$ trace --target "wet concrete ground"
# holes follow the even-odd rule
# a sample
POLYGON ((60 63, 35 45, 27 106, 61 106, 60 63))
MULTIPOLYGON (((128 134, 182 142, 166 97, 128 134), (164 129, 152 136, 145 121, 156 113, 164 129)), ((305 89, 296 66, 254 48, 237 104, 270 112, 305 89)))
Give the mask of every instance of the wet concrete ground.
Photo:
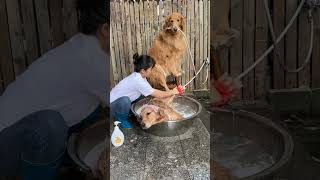
POLYGON ((187 132, 179 136, 171 137, 158 137, 145 133, 141 128, 137 126, 133 129, 123 131, 125 135, 125 143, 120 147, 116 148, 112 146, 111 150, 110 165, 111 179, 135 179, 139 180, 148 179, 181 179, 186 180, 193 179, 202 180, 210 179, 210 168, 209 164, 210 156, 210 150, 209 133, 207 129, 200 119, 205 117, 209 118, 209 115, 206 116, 202 115, 195 119, 193 124, 187 132))

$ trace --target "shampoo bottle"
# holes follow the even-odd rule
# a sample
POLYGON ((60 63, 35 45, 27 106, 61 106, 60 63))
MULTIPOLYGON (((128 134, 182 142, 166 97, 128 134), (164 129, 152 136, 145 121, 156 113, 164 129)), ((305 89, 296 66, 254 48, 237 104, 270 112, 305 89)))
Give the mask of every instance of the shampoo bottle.
POLYGON ((115 121, 115 123, 114 121, 115 127, 111 137, 111 141, 114 146, 117 147, 121 146, 124 142, 124 135, 120 129, 119 130, 118 124, 120 123, 119 121, 115 121))

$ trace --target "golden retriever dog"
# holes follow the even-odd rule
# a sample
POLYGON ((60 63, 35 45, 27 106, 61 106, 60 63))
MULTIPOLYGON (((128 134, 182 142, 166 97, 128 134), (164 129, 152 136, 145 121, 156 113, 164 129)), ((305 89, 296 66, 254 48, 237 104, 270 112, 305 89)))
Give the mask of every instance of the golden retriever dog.
POLYGON ((155 98, 151 99, 149 103, 141 107, 141 111, 140 115, 141 119, 141 125, 143 129, 147 129, 154 125, 164 121, 175 120, 179 120, 183 119, 183 116, 176 112, 171 106, 172 101, 174 97, 173 95, 172 97, 163 99, 155 98))
MULTIPOLYGON (((166 83, 166 79, 169 75, 173 75, 179 80, 183 72, 181 69, 182 56, 186 49, 186 43, 182 34, 181 31, 184 31, 184 17, 179 13, 175 12, 170 15, 166 17, 165 23, 162 30, 156 38, 148 52, 148 55, 152 57, 156 61, 156 66, 154 67, 148 80, 152 87, 159 89, 169 90, 169 89, 166 83)), ((180 81, 176 84, 180 85, 180 81)))

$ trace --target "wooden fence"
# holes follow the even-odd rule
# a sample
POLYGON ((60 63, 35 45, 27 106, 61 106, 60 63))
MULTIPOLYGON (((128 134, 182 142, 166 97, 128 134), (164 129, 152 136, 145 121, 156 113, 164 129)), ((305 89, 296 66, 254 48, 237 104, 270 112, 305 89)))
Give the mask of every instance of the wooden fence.
MULTIPOLYGON (((185 31, 195 62, 195 66, 197 71, 205 58, 209 57, 210 7, 210 0, 175 0, 159 1, 152 0, 146 1, 138 1, 118 0, 111 2, 111 40, 112 72, 114 83, 118 82, 132 72, 133 72, 133 61, 132 57, 134 53, 146 54, 151 45, 151 44, 163 26, 165 17, 173 12, 180 12, 185 18, 185 31)), ((182 85, 193 77, 193 71, 191 71, 191 60, 187 50, 184 56, 182 68, 185 72, 182 78, 182 85)), ((206 71, 202 71, 199 75, 188 88, 188 90, 201 89, 210 89, 209 82, 203 84, 206 77, 206 71)))
POLYGON ((0 0, 0 25, 1 29, 0 38, 0 48, 1 52, 0 57, 0 94, 2 93, 9 83, 15 80, 15 77, 22 73, 30 64, 40 56, 49 50, 59 45, 78 31, 78 16, 75 7, 75 0, 0 0))
MULTIPOLYGON (((242 99, 249 100, 265 97, 267 91, 271 88, 277 89, 290 88, 294 88, 302 86, 307 86, 315 88, 320 88, 320 10, 315 10, 313 18, 315 22, 314 33, 315 31, 314 41, 314 45, 311 63, 299 73, 288 73, 283 70, 278 61, 282 61, 289 69, 294 69, 303 63, 306 57, 309 46, 310 38, 310 28, 307 16, 308 12, 304 8, 299 17, 284 39, 280 43, 277 48, 279 56, 274 53, 270 54, 267 59, 257 66, 257 68, 246 76, 243 80, 244 87, 242 91, 242 99)), ((229 50, 225 50, 221 52, 223 66, 225 71, 234 76, 239 74, 253 63, 271 44, 266 17, 263 4, 263 0, 231 0, 231 8, 230 17, 231 27, 240 31, 240 38, 236 39, 232 46, 229 50)), ((298 0, 269 0, 271 11, 273 18, 274 27, 277 37, 280 34, 293 15, 300 1, 298 0)))

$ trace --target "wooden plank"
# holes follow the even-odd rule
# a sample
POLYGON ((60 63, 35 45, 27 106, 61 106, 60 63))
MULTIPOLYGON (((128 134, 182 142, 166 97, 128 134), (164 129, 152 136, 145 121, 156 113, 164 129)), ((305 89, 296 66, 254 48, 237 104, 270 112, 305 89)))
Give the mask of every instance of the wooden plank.
POLYGON ((177 0, 177 4, 176 11, 181 14, 182 14, 182 4, 181 0, 177 0))
POLYGON ((314 44, 312 60, 312 87, 315 88, 320 88, 320 70, 319 72, 320 66, 320 13, 319 8, 316 12, 315 10, 313 16, 315 26, 314 29, 314 44))
POLYGON ((124 60, 124 48, 126 48, 123 43, 123 35, 122 37, 123 32, 122 25, 121 8, 121 2, 115 2, 116 14, 115 13, 116 17, 117 21, 116 20, 117 28, 117 37, 118 35, 117 41, 118 39, 119 56, 120 59, 118 59, 120 66, 117 67, 121 69, 121 71, 122 79, 126 77, 126 71, 124 60))
MULTIPOLYGON (((306 10, 303 11, 302 10, 299 16, 299 27, 298 51, 298 61, 299 67, 304 63, 308 52, 310 39, 310 26, 308 20, 308 11, 306 10)), ((298 73, 298 85, 299 87, 304 86, 310 86, 310 78, 311 80, 310 71, 310 64, 308 64, 303 70, 298 73)))
POLYGON ((132 73, 134 68, 133 61, 133 53, 134 55, 137 51, 138 53, 137 46, 137 42, 135 30, 136 26, 135 25, 134 6, 134 2, 130 1, 130 23, 131 29, 130 27, 131 33, 130 31, 131 35, 132 47, 131 46, 132 50, 132 55, 129 56, 130 62, 132 67, 131 68, 132 73))
MULTIPOLYGON (((204 40, 204 31, 203 14, 203 1, 201 0, 199 2, 199 29, 199 44, 199 65, 201 66, 203 62, 204 58, 204 48, 203 44, 204 40)), ((199 78, 200 82, 199 87, 196 89, 203 89, 203 85, 202 84, 204 81, 206 71, 205 70, 207 69, 203 69, 200 74, 199 78)))
POLYGON ((139 3, 140 23, 140 34, 141 40, 142 50, 141 54, 145 54, 146 52, 146 42, 145 29, 144 12, 143 1, 140 1, 139 3))
POLYGON ((125 68, 124 71, 126 72, 125 75, 126 76, 128 76, 130 72, 129 69, 130 69, 129 64, 128 53, 129 55, 128 48, 128 43, 127 30, 126 23, 128 19, 126 17, 126 12, 125 7, 126 1, 120 1, 119 6, 120 4, 121 21, 122 40, 123 46, 123 56, 122 63, 123 63, 125 68))
POLYGON ((52 48, 52 40, 50 28, 48 8, 48 1, 46 0, 34 0, 36 13, 37 21, 38 33, 39 37, 40 53, 43 54, 52 48))
MULTIPOLYGON (((284 58, 285 60, 284 53, 284 49, 285 49, 284 45, 284 41, 280 41, 282 42, 279 42, 274 50, 273 57, 273 88, 277 89, 281 89, 285 87, 285 73, 279 62, 283 63, 284 65, 284 58)), ((285 0, 274 0, 273 3, 273 10, 274 8, 273 15, 274 31, 276 35, 276 37, 278 37, 285 27, 285 15, 286 17, 285 10, 285 0)))
POLYGON ((36 60, 39 55, 39 49, 37 33, 37 27, 36 18, 34 12, 35 11, 32 0, 23 0, 25 1, 21 1, 21 9, 23 22, 23 26, 25 38, 24 49, 26 57, 27 65, 29 65, 36 60))
MULTIPOLYGON (((179 12, 179 0, 172 0, 173 7, 173 11, 171 12, 179 12)), ((183 76, 181 79, 181 83, 183 78, 183 76)), ((182 62, 183 59, 180 61, 182 62)), ((181 57, 183 58, 183 56, 181 57)))
POLYGON ((162 27, 164 23, 165 13, 165 9, 164 9, 165 7, 164 2, 162 0, 160 1, 159 2, 159 16, 158 27, 156 35, 162 30, 162 27))
MULTIPOLYGON (((64 35, 63 28, 63 24, 61 23, 63 19, 62 9, 63 5, 63 0, 49 0, 49 4, 50 12, 51 23, 52 39, 53 47, 56 47, 60 45, 64 42, 64 35)), ((33 2, 29 0, 28 0, 26 1, 33 2)))
MULTIPOLYGON (((188 48, 189 48, 188 46, 184 54, 183 55, 182 64, 181 68, 183 72, 186 72, 182 74, 182 80, 181 82, 183 86, 188 80, 190 78, 188 77, 188 73, 186 73, 188 69, 187 66, 188 68, 188 48)), ((183 11, 182 9, 181 13, 184 17, 184 32, 187 38, 187 41, 189 36, 187 25, 188 24, 187 19, 187 6, 188 8, 186 1, 182 1, 182 3, 180 0, 180 4, 183 8, 183 11)))
POLYGON ((135 35, 136 33, 137 43, 137 49, 139 54, 143 53, 142 52, 142 42, 141 37, 140 33, 141 35, 140 29, 141 31, 140 20, 139 7, 139 3, 137 2, 134 3, 135 17, 135 23, 136 31, 135 35))
POLYGON ((113 28, 112 30, 112 26, 111 25, 110 38, 110 51, 111 57, 110 57, 111 62, 110 71, 111 72, 110 75, 110 86, 111 88, 114 87, 119 78, 118 75, 117 67, 116 64, 115 51, 115 47, 113 39, 114 33, 113 28))
POLYGON ((76 0, 64 0, 63 3, 63 11, 64 27, 65 39, 68 39, 78 32, 78 20, 76 8, 76 0))
MULTIPOLYGON (((209 40, 208 33, 208 26, 210 26, 208 20, 208 0, 203 0, 203 9, 204 13, 202 14, 204 14, 203 19, 204 17, 203 23, 204 21, 204 31, 203 35, 204 37, 203 36, 204 42, 203 40, 204 52, 204 57, 203 57, 204 59, 209 58, 208 51, 208 38, 209 40)), ((210 68, 211 67, 207 67, 204 72, 204 81, 206 80, 207 72, 210 68)), ((208 87, 208 83, 206 83, 203 85, 204 89, 209 89, 208 87)), ((209 73, 208 76, 209 78, 209 73)))
POLYGON ((147 54, 148 48, 149 50, 150 34, 150 20, 151 22, 150 17, 150 6, 149 1, 144 1, 144 10, 145 16, 144 18, 145 30, 144 34, 145 38, 145 51, 147 54))
POLYGON ((118 2, 113 2, 110 4, 111 12, 111 23, 113 34, 114 51, 116 64, 116 68, 113 70, 116 71, 118 74, 117 78, 118 77, 117 81, 121 80, 122 78, 122 72, 120 57, 120 49, 118 43, 118 32, 119 34, 117 27, 118 19, 117 21, 116 3, 118 2))
POLYGON ((171 0, 166 0, 164 1, 165 7, 164 6, 165 10, 165 16, 167 16, 171 14, 172 12, 172 5, 173 7, 172 2, 171 0))
POLYGON ((4 87, 8 86, 15 79, 13 67, 12 60, 11 50, 9 29, 7 13, 6 12, 6 5, 5 0, 0 0, 0 27, 2 28, 2 32, 0 34, 0 47, 1 51, 0 60, 0 65, 3 81, 2 83, 4 87))
MULTIPOLYGON (((210 59, 210 24, 211 20, 210 22, 211 9, 210 0, 208 0, 207 10, 208 22, 207 32, 208 36, 207 41, 208 53, 207 51, 208 55, 209 61, 210 59)), ((209 69, 208 80, 207 85, 207 87, 210 91, 211 87, 211 83, 210 76, 211 72, 210 71, 210 67, 208 67, 209 69)))
POLYGON ((149 17, 150 15, 149 22, 149 40, 148 48, 149 50, 151 46, 154 38, 154 27, 153 29, 155 21, 154 6, 154 2, 155 1, 151 0, 149 2, 150 11, 149 9, 149 17))
MULTIPOLYGON (((183 9, 182 14, 184 17, 184 24, 185 22, 184 30, 186 37, 185 41, 187 41, 188 45, 186 51, 185 51, 182 63, 182 69, 183 73, 182 77, 182 83, 183 85, 188 81, 190 80, 189 73, 190 69, 189 68, 190 57, 189 53, 190 43, 190 38, 189 27, 188 29, 190 22, 189 24, 188 12, 189 8, 189 4, 187 0, 186 1, 182 1, 182 3, 183 9)), ((187 90, 188 92, 188 89, 187 90)))
MULTIPOLYGON (((188 51, 186 50, 184 54, 183 54, 181 58, 182 58, 181 61, 181 66, 180 66, 182 71, 181 79, 181 83, 182 85, 185 84, 186 80, 186 74, 182 72, 184 71, 186 71, 187 67, 186 66, 187 56, 186 56, 188 51)), ((177 1, 179 8, 180 6, 180 14, 185 17, 186 17, 186 9, 185 2, 179 0, 177 1)), ((186 27, 185 25, 184 30, 185 35, 187 35, 186 32, 186 27)), ((184 23, 186 24, 186 19, 184 19, 184 23)), ((184 41, 183 41, 184 43, 186 42, 184 41)))
POLYGON ((150 49, 152 38, 152 34, 153 34, 152 30, 153 14, 153 4, 152 0, 147 1, 148 3, 148 7, 147 11, 148 13, 148 17, 146 18, 147 22, 147 34, 146 32, 148 40, 147 43, 147 48, 146 52, 148 52, 149 47, 150 49))
MULTIPOLYGON (((263 1, 259 0, 256 0, 256 17, 255 36, 256 34, 255 41, 255 59, 259 58, 265 51, 267 47, 268 43, 268 29, 267 22, 263 5, 263 1)), ((266 80, 266 75, 267 59, 266 59, 258 65, 256 67, 254 71, 255 73, 255 98, 262 98, 265 96, 267 87, 266 80)))
POLYGON ((21 18, 20 13, 19 3, 18 0, 8 0, 6 1, 7 5, 7 11, 9 27, 10 39, 11 43, 12 59, 14 67, 14 71, 16 76, 20 75, 26 68, 26 64, 24 51, 23 42, 22 25, 21 27, 22 22, 21 18))
POLYGON ((230 50, 228 48, 224 48, 220 50, 220 60, 221 66, 223 71, 222 72, 230 74, 230 68, 229 64, 230 54, 230 50))
POLYGON ((187 5, 186 2, 186 0, 179 0, 180 4, 179 2, 180 7, 180 11, 182 15, 183 14, 186 8, 185 5, 187 5))
POLYGON ((143 32, 144 38, 144 54, 147 51, 149 38, 148 33, 148 29, 149 31, 148 27, 149 15, 149 11, 147 3, 147 1, 143 1, 143 8, 144 20, 143 18, 144 22, 144 34, 143 32))
POLYGON ((153 0, 152 2, 153 12, 152 18, 153 20, 151 26, 152 32, 152 36, 150 44, 150 48, 151 47, 153 42, 156 37, 157 33, 157 29, 158 21, 157 23, 158 18, 157 11, 157 5, 158 5, 157 1, 153 0))
POLYGON ((150 33, 149 38, 149 43, 148 50, 151 46, 152 42, 154 38, 154 32, 155 34, 154 29, 155 17, 156 17, 154 13, 155 9, 154 10, 155 6, 155 1, 151 0, 149 1, 150 5, 150 10, 149 14, 150 18, 149 25, 149 29, 150 33))
POLYGON ((132 48, 131 31, 132 26, 129 24, 131 24, 130 19, 130 14, 129 1, 125 1, 124 3, 125 9, 125 18, 126 20, 124 21, 126 25, 126 29, 127 31, 126 35, 127 39, 126 41, 128 44, 126 54, 126 64, 128 65, 127 69, 127 73, 130 74, 132 73, 134 68, 132 59, 133 53, 132 48))
MULTIPOLYGON (((243 13, 244 11, 243 24, 243 68, 246 69, 251 65, 254 63, 254 48, 255 42, 254 44, 255 23, 255 1, 244 1, 244 6, 243 13)), ((245 77, 244 77, 242 81, 243 85, 243 99, 246 100, 253 100, 254 98, 254 71, 252 71, 245 77)))
POLYGON ((113 32, 113 42, 115 47, 114 50, 115 56, 116 66, 114 70, 114 71, 118 73, 117 77, 117 81, 119 81, 123 78, 121 64, 120 58, 121 60, 120 53, 120 49, 118 42, 119 44, 118 35, 119 34, 118 27, 118 17, 119 19, 117 12, 117 8, 116 4, 119 2, 112 2, 111 5, 111 16, 112 14, 111 23, 114 34, 113 32))
MULTIPOLYGON (((199 1, 195 1, 195 36, 196 34, 195 41, 195 63, 196 71, 198 71, 200 67, 200 22, 199 24, 200 19, 199 14, 200 14, 199 9, 199 1)), ((195 88, 193 89, 199 89, 200 87, 200 78, 198 75, 195 79, 195 88)))
MULTIPOLYGON (((292 25, 288 32, 286 36, 286 42, 285 40, 286 47, 285 52, 286 50, 285 56, 286 66, 290 69, 296 69, 297 59, 297 32, 297 21, 295 21, 292 25)), ((286 24, 288 24, 295 11, 296 11, 298 0, 287 0, 286 3, 286 24)), ((290 73, 286 72, 285 74, 286 88, 296 88, 297 86, 297 73, 290 73)))
POLYGON ((178 4, 178 0, 172 0, 172 12, 178 12, 178 8, 179 8, 178 4))
MULTIPOLYGON (((230 75, 234 77, 238 75, 242 72, 242 35, 243 21, 242 17, 243 11, 243 1, 239 0, 232 0, 231 3, 231 24, 230 22, 231 27, 239 31, 239 38, 235 39, 230 50, 230 59, 231 57, 230 66, 230 75)), ((242 90, 241 88, 239 98, 241 98, 242 90)))
MULTIPOLYGON (((190 79, 193 78, 193 77, 195 74, 193 67, 195 66, 195 55, 194 51, 195 43, 195 33, 196 35, 195 26, 195 19, 196 21, 194 14, 195 16, 195 1, 193 0, 189 0, 192 2, 189 2, 190 6, 189 12, 190 12, 189 20, 190 24, 189 29, 190 39, 190 43, 189 43, 193 59, 193 60, 189 61, 191 62, 189 68, 190 71, 189 72, 190 79)), ((195 89, 195 84, 193 80, 189 85, 189 91, 191 91, 195 89)))

